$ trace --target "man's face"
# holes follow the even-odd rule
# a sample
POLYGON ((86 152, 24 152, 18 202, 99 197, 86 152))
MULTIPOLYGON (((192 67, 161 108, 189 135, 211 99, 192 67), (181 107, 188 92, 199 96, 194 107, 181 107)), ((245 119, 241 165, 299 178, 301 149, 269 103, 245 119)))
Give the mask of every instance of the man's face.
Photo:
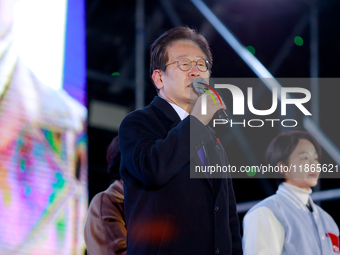
MULTIPOLYGON (((198 77, 209 78, 210 75, 209 70, 205 72, 202 72, 195 66, 196 62, 192 62, 191 68, 187 71, 183 71, 178 67, 177 63, 171 64, 166 67, 166 73, 162 72, 162 79, 161 86, 159 94, 168 101, 173 103, 181 107, 186 110, 190 107, 190 103, 192 103, 196 101, 199 95, 195 92, 192 86, 192 80, 198 77)), ((205 55, 197 45, 189 41, 179 41, 174 43, 167 47, 167 50, 169 59, 166 64, 172 63, 182 58, 187 58, 192 61, 196 61, 200 59, 206 59, 205 55)))

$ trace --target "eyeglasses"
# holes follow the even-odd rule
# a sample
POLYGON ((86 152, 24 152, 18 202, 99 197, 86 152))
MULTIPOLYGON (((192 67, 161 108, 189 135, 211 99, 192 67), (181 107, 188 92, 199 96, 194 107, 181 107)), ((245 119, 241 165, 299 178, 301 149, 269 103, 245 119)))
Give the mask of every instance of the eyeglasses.
POLYGON ((175 61, 164 66, 166 67, 169 65, 173 64, 177 62, 178 67, 183 71, 187 71, 191 69, 192 66, 192 62, 196 62, 195 66, 202 72, 206 72, 209 68, 210 70, 210 64, 207 60, 201 59, 200 59, 196 61, 192 61, 186 58, 182 58, 177 61, 175 61))

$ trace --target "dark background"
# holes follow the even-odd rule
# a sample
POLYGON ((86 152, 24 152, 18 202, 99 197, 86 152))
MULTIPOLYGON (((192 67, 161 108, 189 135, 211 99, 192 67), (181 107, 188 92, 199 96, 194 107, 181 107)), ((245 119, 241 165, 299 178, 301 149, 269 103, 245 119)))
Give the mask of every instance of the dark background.
MULTIPOLYGON (((290 78, 310 77, 310 25, 309 21, 298 35, 292 32, 304 16, 309 14, 312 0, 211 0, 205 2, 219 18, 245 46, 252 45, 255 49, 255 55, 272 73, 275 77, 290 78), (290 48, 281 64, 274 70, 272 64, 280 50, 287 40, 290 48), (302 46, 295 45, 292 38, 297 35, 305 40, 302 46)), ((87 48, 88 86, 88 104, 95 100, 126 107, 131 111, 135 109, 135 15, 136 1, 87 0, 87 48), (114 72, 119 72, 121 76, 110 76, 114 72)), ((144 6, 145 10, 145 105, 149 104, 156 94, 149 75, 149 45, 164 32, 178 25, 186 25, 196 29, 205 35, 210 44, 214 59, 212 77, 243 77, 256 78, 255 74, 249 68, 216 31, 192 3, 187 0, 161 1, 145 0, 144 6)), ((319 78, 339 77, 340 41, 340 1, 330 0, 318 1, 319 78)), ((248 165, 252 162, 249 158, 249 153, 245 153, 244 146, 248 148, 259 163, 264 163, 264 153, 270 141, 281 131, 280 127, 257 129, 246 128, 242 129, 247 144, 241 143, 237 135, 223 134, 221 138, 227 153, 231 165, 248 165)), ((106 148, 118 132, 93 127, 90 122, 88 129, 89 141, 89 196, 90 200, 97 193, 106 189, 112 181, 106 171, 106 148)), ((335 84, 334 86, 320 86, 320 127, 335 144, 340 148, 339 125, 339 117, 340 104, 339 99, 340 87, 335 84)), ((243 202, 265 198, 276 191, 275 180, 245 179, 233 179, 237 202, 243 202)), ((321 202, 322 207, 329 212, 339 225, 340 219, 338 211, 340 200, 321 202)), ((269 109, 271 102, 271 95, 268 89, 264 88, 261 93, 257 109, 269 109)), ((340 188, 339 179, 321 179, 320 190, 340 188)), ((335 163, 325 152, 322 163, 335 163)), ((239 214, 242 221, 243 214, 239 214)), ((227 105, 232 105, 225 100, 227 105)), ((89 112, 91 119, 91 108, 89 112)))

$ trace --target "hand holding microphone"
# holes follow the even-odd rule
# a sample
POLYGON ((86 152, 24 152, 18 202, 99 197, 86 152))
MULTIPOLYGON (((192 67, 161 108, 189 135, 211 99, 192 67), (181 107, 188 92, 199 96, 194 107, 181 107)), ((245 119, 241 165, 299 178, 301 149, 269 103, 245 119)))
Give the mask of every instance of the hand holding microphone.
POLYGON ((193 82, 193 87, 195 91, 202 95, 203 94, 207 91, 211 92, 206 97, 207 103, 206 101, 207 107, 207 113, 206 115, 202 115, 201 113, 202 97, 199 97, 196 103, 192 112, 192 115, 199 119, 204 125, 207 125, 213 117, 216 119, 224 119, 228 121, 229 122, 228 116, 225 111, 226 107, 224 103, 215 90, 208 85, 204 79, 200 78, 196 78, 193 82), (213 97, 216 101, 214 102, 213 97), (218 103, 216 105, 215 102, 216 102, 218 103))

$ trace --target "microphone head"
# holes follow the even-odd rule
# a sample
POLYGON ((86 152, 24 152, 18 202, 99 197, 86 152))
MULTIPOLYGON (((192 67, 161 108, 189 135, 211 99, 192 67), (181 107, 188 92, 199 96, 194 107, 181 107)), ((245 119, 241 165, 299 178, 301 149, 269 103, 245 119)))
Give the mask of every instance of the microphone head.
POLYGON ((198 92, 199 94, 203 94, 206 92, 202 89, 209 90, 209 88, 205 85, 207 84, 205 80, 202 78, 197 78, 195 79, 194 79, 193 83, 193 87, 197 93, 198 92))

